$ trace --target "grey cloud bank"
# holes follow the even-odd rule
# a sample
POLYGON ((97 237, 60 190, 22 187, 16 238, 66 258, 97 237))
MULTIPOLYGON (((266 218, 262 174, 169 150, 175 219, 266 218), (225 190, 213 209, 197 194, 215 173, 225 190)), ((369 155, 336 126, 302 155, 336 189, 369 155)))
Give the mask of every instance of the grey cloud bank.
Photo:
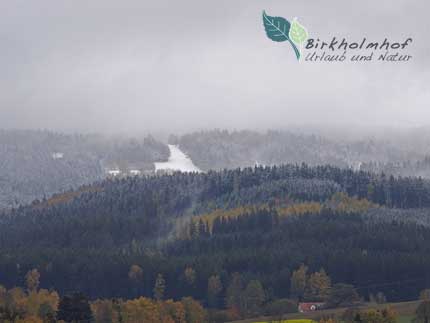
POLYGON ((235 1, 62 1, 16 1, 0 1, 0 128, 47 128, 57 130, 95 132, 173 132, 215 127, 238 128, 278 128, 293 124, 342 124, 404 126, 430 125, 429 93, 430 70, 428 32, 430 25, 427 15, 430 8, 428 1, 274 1, 239 0, 235 1), (263 8, 270 14, 299 19, 308 29, 310 37, 362 39, 382 39, 386 37, 400 42, 411 36, 414 40, 407 48, 413 60, 403 63, 376 62, 366 63, 322 63, 296 62, 292 51, 285 44, 272 42, 265 37, 261 16, 263 8))

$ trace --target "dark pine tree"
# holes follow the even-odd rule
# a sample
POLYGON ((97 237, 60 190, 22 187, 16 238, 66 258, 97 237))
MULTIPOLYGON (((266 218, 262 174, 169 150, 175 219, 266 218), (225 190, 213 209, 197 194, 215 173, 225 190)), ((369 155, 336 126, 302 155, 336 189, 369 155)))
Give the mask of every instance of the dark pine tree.
POLYGON ((77 322, 81 323, 94 322, 93 317, 89 302, 85 295, 81 293, 75 293, 73 294, 64 296, 60 301, 58 310, 57 315, 57 320, 62 320, 68 323, 77 322))

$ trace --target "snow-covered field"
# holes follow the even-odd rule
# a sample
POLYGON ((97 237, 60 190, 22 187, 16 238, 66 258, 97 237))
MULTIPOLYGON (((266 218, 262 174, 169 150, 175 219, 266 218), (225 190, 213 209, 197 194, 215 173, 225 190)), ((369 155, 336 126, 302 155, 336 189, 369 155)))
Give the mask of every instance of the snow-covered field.
POLYGON ((175 145, 168 145, 170 150, 170 154, 169 158, 167 162, 155 162, 155 170, 171 171, 194 172, 202 172, 199 168, 193 164, 192 160, 186 155, 175 145))

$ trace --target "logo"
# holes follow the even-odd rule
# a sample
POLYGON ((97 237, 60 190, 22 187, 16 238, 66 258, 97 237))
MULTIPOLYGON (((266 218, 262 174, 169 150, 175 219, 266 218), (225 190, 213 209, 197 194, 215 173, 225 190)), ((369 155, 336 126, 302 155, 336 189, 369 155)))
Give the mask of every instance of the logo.
POLYGON ((305 27, 298 22, 296 18, 290 23, 286 18, 269 16, 263 11, 262 17, 265 31, 268 38, 276 42, 289 42, 295 54, 297 60, 307 62, 326 62, 330 63, 339 62, 350 62, 359 63, 376 61, 381 62, 407 62, 411 60, 412 56, 408 50, 410 44, 414 40, 410 37, 400 39, 390 39, 388 36, 382 39, 378 39, 363 37, 360 39, 349 39, 349 37, 344 37, 340 38, 334 35, 321 35, 314 38, 310 38, 305 27), (302 48, 305 53, 302 55, 302 48))
POLYGON ((295 17, 292 23, 282 17, 276 17, 268 16, 264 10, 263 13, 263 22, 267 37, 276 42, 281 42, 288 41, 291 45, 295 53, 297 60, 300 60, 301 54, 301 50, 302 44, 308 39, 308 34, 305 28, 299 23, 295 17))

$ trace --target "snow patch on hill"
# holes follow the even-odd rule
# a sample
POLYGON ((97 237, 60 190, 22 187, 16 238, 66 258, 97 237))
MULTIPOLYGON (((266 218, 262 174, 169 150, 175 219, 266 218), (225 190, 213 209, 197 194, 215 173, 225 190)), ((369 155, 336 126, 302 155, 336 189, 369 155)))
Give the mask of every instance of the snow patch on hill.
POLYGON ((164 171, 168 172, 170 171, 193 172, 201 172, 201 171, 186 154, 181 151, 178 146, 174 145, 168 145, 170 151, 170 155, 167 162, 158 162, 154 163, 156 172, 160 171, 164 171))

